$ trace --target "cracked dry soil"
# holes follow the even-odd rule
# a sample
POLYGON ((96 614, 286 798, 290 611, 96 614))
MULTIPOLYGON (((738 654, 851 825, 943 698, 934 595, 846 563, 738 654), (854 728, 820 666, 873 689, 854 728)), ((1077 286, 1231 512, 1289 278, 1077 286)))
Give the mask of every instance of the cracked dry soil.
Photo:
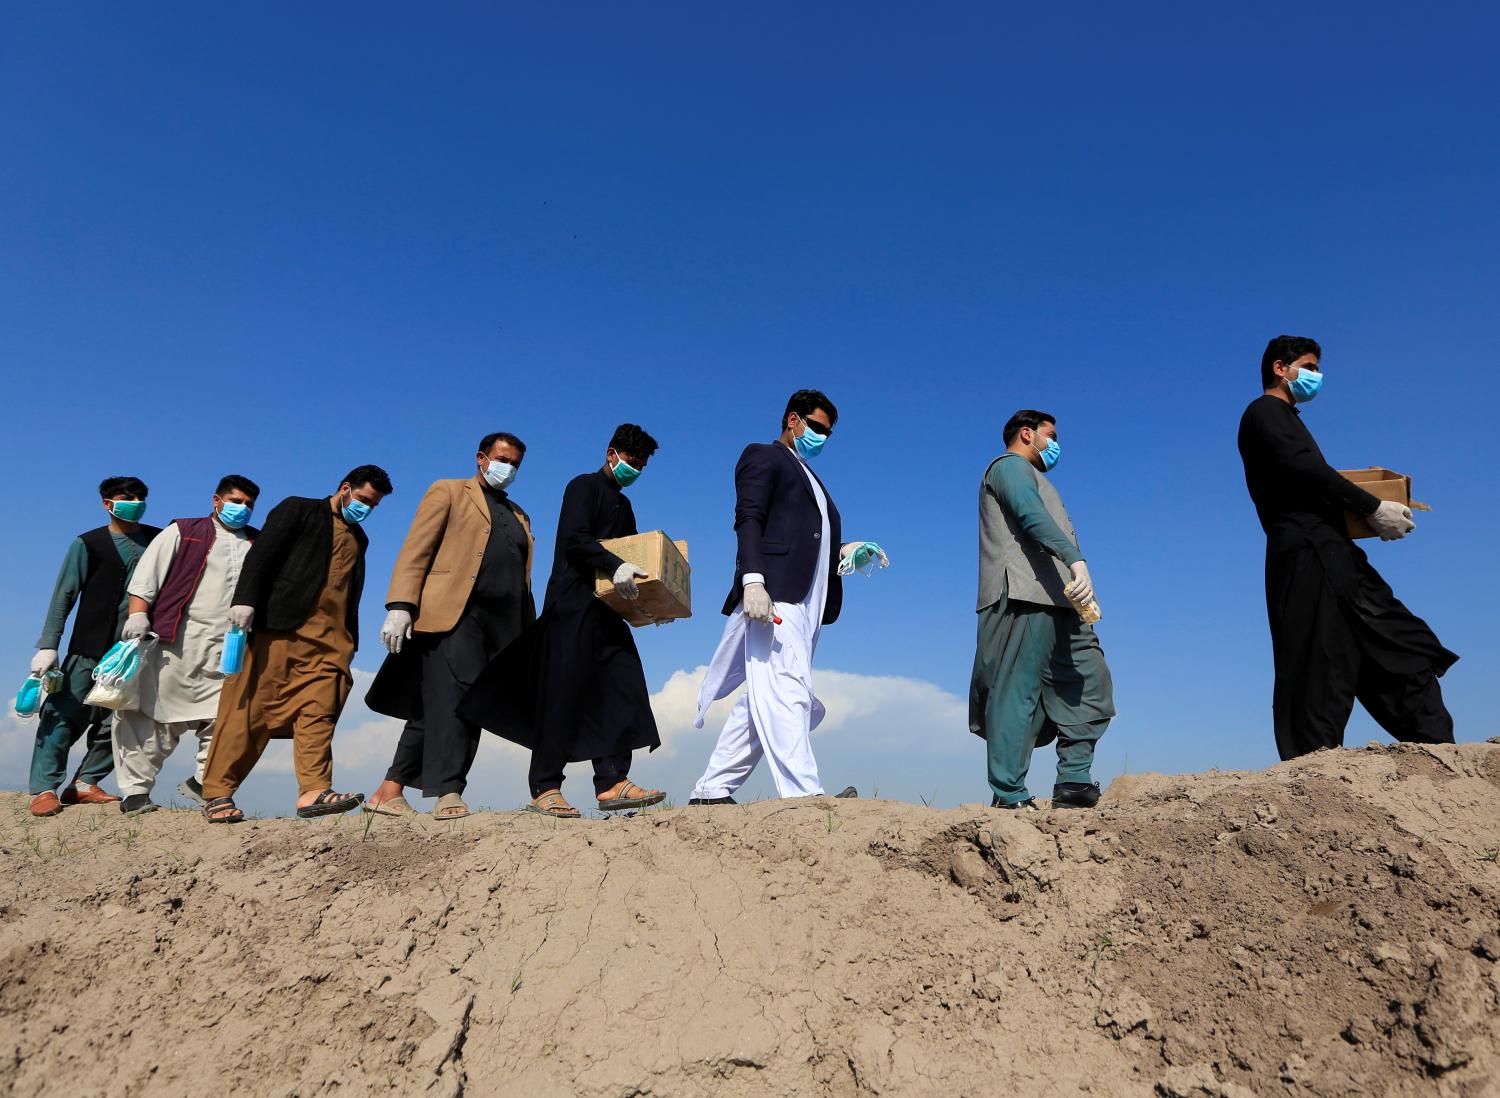
POLYGON ((1095 813, 934 810, 892 802, 815 800, 653 811, 622 821, 555 821, 517 813, 484 814, 455 825, 353 817, 210 827, 191 813, 165 811, 130 822, 111 809, 73 808, 54 820, 32 821, 19 793, 0 798, 0 1093, 37 1094, 62 1082, 74 1094, 274 1094, 721 1095, 1161 1095, 1170 1098, 1258 1095, 1496 1095, 1500 1057, 1500 745, 1327 752, 1264 772, 1120 778, 1095 813))

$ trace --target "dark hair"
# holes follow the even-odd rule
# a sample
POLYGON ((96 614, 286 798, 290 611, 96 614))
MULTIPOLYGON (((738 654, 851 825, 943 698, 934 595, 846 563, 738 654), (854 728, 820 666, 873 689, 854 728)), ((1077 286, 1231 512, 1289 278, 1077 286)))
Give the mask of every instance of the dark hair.
POLYGON ((1321 348, 1315 339, 1288 335, 1280 335, 1269 341, 1262 358, 1261 371, 1262 389, 1270 389, 1275 385, 1277 379, 1274 370, 1274 364, 1279 361, 1287 366, 1299 358, 1309 354, 1321 357, 1321 348))
POLYGON ((356 467, 347 474, 340 483, 348 483, 352 489, 367 485, 383 495, 389 495, 394 491, 388 475, 380 466, 366 464, 356 467))
POLYGON ((1010 446, 1017 436, 1022 428, 1029 428, 1035 430, 1044 423, 1056 423, 1055 417, 1049 413, 1032 409, 1023 409, 1014 413, 1006 423, 1003 430, 1003 441, 1006 446, 1010 446))
POLYGON ((836 425, 838 418, 838 412, 832 401, 823 392, 812 389, 804 389, 796 392, 790 397, 783 413, 778 433, 785 430, 787 426, 786 420, 789 415, 794 413, 805 419, 807 415, 820 408, 827 413, 830 426, 836 425))
POLYGON ((485 435, 478 445, 478 453, 488 456, 490 449, 498 442, 504 442, 513 446, 523 458, 527 449, 525 443, 512 433, 506 432, 496 432, 485 435))
POLYGON ((232 474, 222 477, 214 493, 221 496, 232 490, 238 490, 254 498, 258 498, 260 491, 259 486, 249 478, 239 475, 232 474))
POLYGON ((106 478, 99 483, 99 491, 101 499, 106 500, 110 499, 116 495, 123 494, 133 495, 140 499, 145 499, 148 494, 148 489, 145 483, 137 477, 129 476, 115 476, 106 478))
POLYGON ((658 442, 641 427, 635 424, 626 423, 617 426, 609 443, 609 448, 643 459, 651 457, 658 449, 658 442))

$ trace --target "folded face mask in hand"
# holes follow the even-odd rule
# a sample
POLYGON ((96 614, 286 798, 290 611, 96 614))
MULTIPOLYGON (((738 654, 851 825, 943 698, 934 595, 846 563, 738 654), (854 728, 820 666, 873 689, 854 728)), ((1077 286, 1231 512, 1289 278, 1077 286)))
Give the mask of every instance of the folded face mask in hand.
POLYGON ((60 688, 62 681, 62 673, 54 669, 42 674, 33 673, 23 683, 16 697, 14 708, 17 715, 21 717, 33 717, 38 715, 48 696, 60 688))
POLYGON ((854 551, 841 559, 838 566, 838 575, 843 576, 851 575, 857 570, 862 571, 868 576, 872 575, 877 567, 884 568, 889 566, 889 558, 877 543, 867 541, 859 544, 854 551))

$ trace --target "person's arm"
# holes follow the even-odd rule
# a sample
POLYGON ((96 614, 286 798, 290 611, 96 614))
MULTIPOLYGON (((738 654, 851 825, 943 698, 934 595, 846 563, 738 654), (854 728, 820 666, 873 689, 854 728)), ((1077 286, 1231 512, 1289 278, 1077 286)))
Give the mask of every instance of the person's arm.
POLYGON ((743 584, 764 583, 765 559, 762 544, 773 492, 774 472, 765 450, 751 445, 742 454, 735 468, 736 507, 734 528, 736 533, 738 557, 743 575, 743 584))
POLYGON ((144 551, 133 573, 127 589, 130 600, 129 610, 131 614, 148 612, 157 600, 173 560, 180 546, 180 529, 174 521, 152 539, 144 551))
POLYGON ((578 569, 592 569, 613 576, 624 562, 617 555, 606 550, 593 530, 593 517, 597 493, 592 474, 572 480, 565 490, 558 521, 559 543, 569 564, 578 569))
POLYGON ((67 619, 77 600, 87 576, 87 551, 81 539, 75 538, 68 548, 58 575, 47 610, 41 635, 35 647, 42 651, 59 649, 67 619))
POLYGON ((386 601, 386 609, 403 609, 415 615, 419 607, 426 579, 450 518, 453 500, 449 487, 441 481, 430 486, 420 502, 394 567, 386 601))
POLYGON ((1321 457, 1312 444, 1310 434, 1295 416, 1287 414, 1281 409, 1262 404, 1253 411, 1249 424, 1256 448, 1277 474, 1310 485, 1326 500, 1361 516, 1373 515, 1381 503, 1376 497, 1341 475, 1321 457))
POLYGON ((264 593, 273 581, 296 542, 302 526, 302 510, 292 497, 281 502, 270 512, 259 534, 246 555, 231 602, 235 606, 258 606, 264 593))
POLYGON ((986 485, 999 501, 1003 509, 1015 519, 1024 534, 1044 550, 1070 568, 1084 559, 1077 546, 1061 529, 1048 513, 1037 488, 1033 471, 1021 456, 995 461, 986 477, 986 485))

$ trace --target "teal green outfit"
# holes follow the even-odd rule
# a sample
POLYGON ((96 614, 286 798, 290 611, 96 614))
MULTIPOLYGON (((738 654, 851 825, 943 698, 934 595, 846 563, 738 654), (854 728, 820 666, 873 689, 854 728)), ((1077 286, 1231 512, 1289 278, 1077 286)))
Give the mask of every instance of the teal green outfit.
MULTIPOLYGON (((95 786, 114 769, 111 736, 113 710, 83 704, 93 684, 92 674, 98 660, 74 654, 61 661, 63 680, 59 689, 48 697, 39 717, 30 769, 30 791, 32 795, 57 790, 65 779, 69 752, 79 739, 86 737, 86 752, 74 780, 95 786)), ((51 598, 37 650, 60 649, 67 620, 88 578, 88 555, 81 537, 70 543, 51 598)), ((112 540, 126 570, 126 586, 154 531, 146 527, 129 534, 112 534, 112 540)), ((122 596, 115 627, 116 637, 128 613, 128 596, 122 596)))
POLYGON ((1057 494, 1025 458, 1014 455, 995 460, 985 475, 981 492, 981 586, 976 651, 970 688, 970 730, 987 741, 988 782, 998 803, 1014 804, 1029 800, 1026 779, 1035 746, 1057 741, 1059 783, 1090 783, 1095 747, 1115 713, 1111 678, 1097 635, 1060 594, 1066 568, 1083 559, 1057 494), (1062 565, 1037 566, 1037 547, 1062 565))

